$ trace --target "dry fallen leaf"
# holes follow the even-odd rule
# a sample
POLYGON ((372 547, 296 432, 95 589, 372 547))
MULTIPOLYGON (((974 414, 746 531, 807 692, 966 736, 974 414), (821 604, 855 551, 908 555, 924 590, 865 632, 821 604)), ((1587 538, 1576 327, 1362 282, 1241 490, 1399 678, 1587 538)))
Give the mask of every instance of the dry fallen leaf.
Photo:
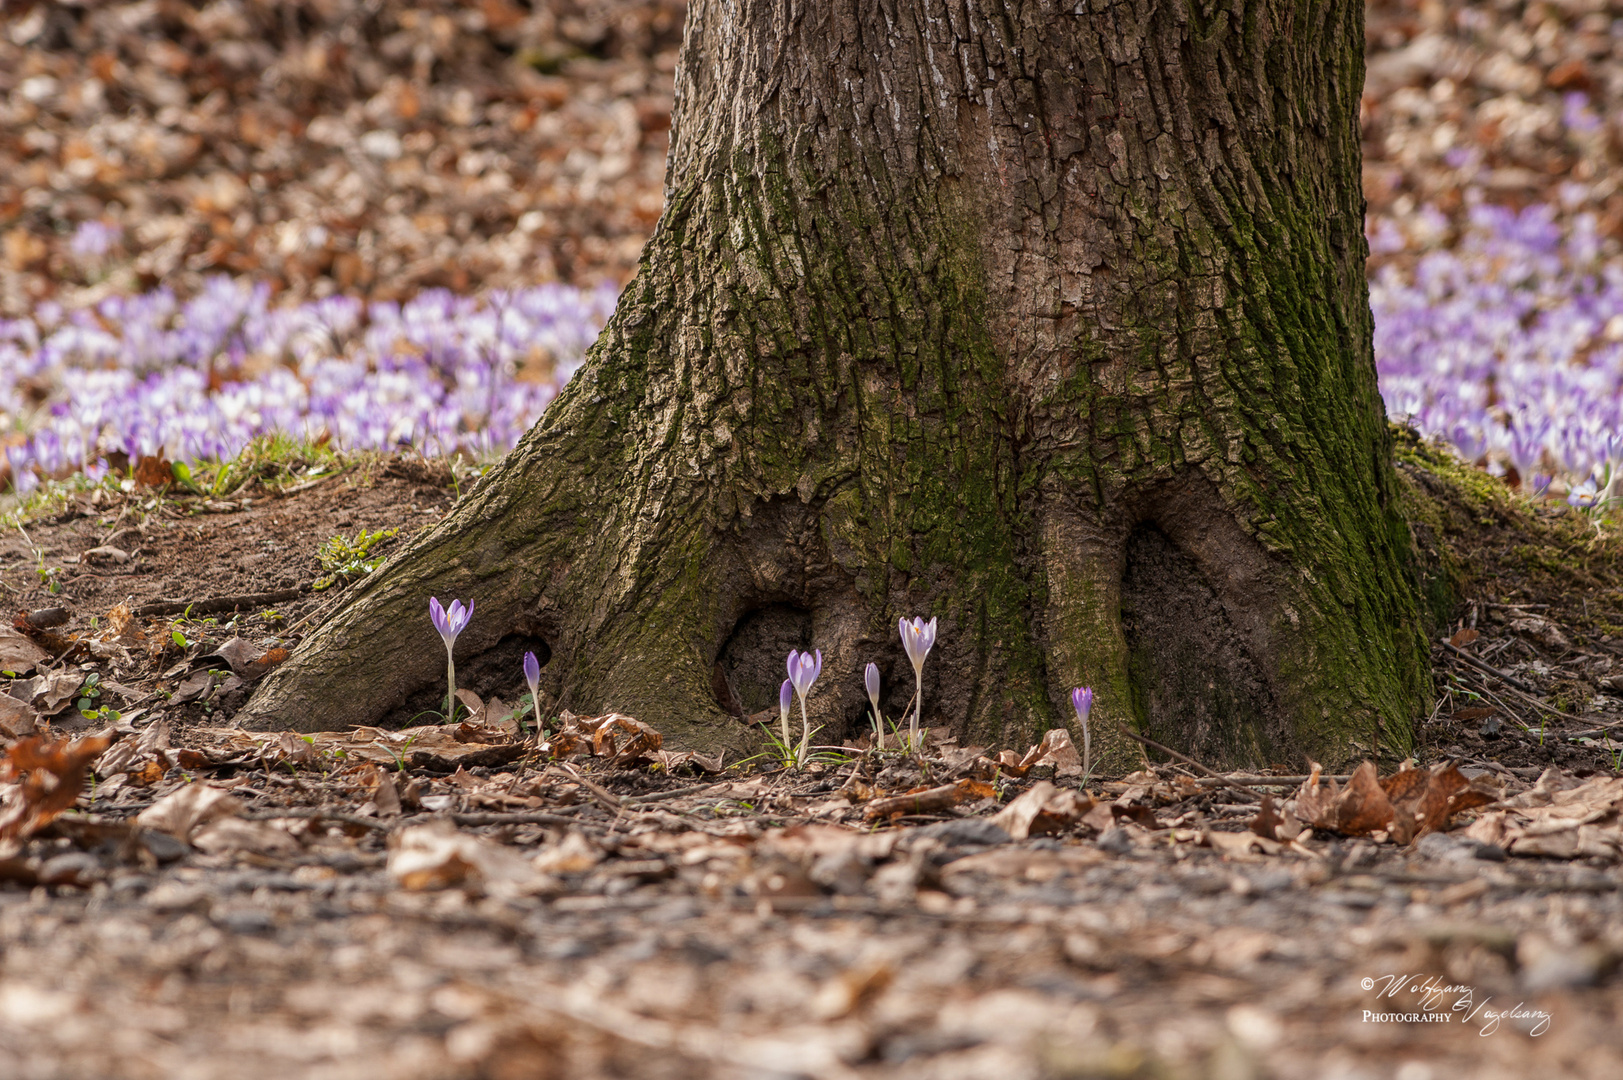
POLYGON ((191 843, 200 850, 210 854, 245 852, 263 856, 287 856, 299 854, 304 848, 287 828, 272 821, 252 821, 233 816, 218 819, 201 826, 190 838, 191 843))
POLYGON ((570 831, 559 842, 542 848, 531 860, 531 866, 539 872, 547 874, 574 874, 583 873, 599 863, 605 856, 604 852, 579 832, 570 831))
POLYGON ((171 463, 165 459, 144 454, 137 461, 133 475, 137 487, 158 487, 170 484, 173 480, 173 469, 171 463))
POLYGON ((240 637, 234 637, 207 654, 198 657, 195 663, 204 664, 217 660, 225 663, 235 675, 245 681, 254 681, 288 656, 288 650, 280 647, 265 650, 240 637))
POLYGON ((1285 847, 1278 841, 1250 832, 1224 832, 1206 829, 1201 835, 1201 842, 1223 854, 1227 858, 1245 859, 1259 854, 1277 856, 1285 847))
POLYGON ((1614 862, 1623 857, 1623 777, 1596 777, 1573 786, 1564 786, 1570 779, 1549 769, 1532 790, 1505 801, 1506 809, 1486 813, 1464 831, 1467 838, 1499 847, 1515 855, 1563 858, 1599 858, 1614 862))
POLYGON ((1063 728, 1052 728, 1045 733, 1042 740, 1023 755, 1018 755, 1010 750, 1000 751, 996 759, 996 764, 1005 774, 1017 778, 1024 778, 1037 765, 1049 764, 1055 767, 1057 775, 1080 775, 1082 762, 1068 731, 1063 728))
POLYGON ((0 671, 8 671, 23 674, 33 670, 36 666, 49 660, 50 654, 23 634, 9 626, 0 626, 0 671))
POLYGON ((605 716, 581 721, 591 729, 592 755, 607 758, 616 763, 626 764, 650 756, 662 748, 662 736, 650 726, 631 717, 618 714, 609 714, 605 716))
POLYGON ((886 961, 876 961, 849 968, 825 982, 813 1000, 811 1007, 813 1015, 823 1021, 843 1018, 872 1004, 894 980, 895 971, 886 961))
POLYGON ((75 804, 81 789, 87 768, 109 745, 111 739, 103 734, 74 740, 46 741, 37 736, 28 736, 14 743, 0 762, 0 840, 27 837, 75 804))
POLYGON ((192 833, 201 826, 219 819, 236 815, 242 811, 243 804, 226 790, 206 783, 194 783, 181 788, 160 799, 137 815, 136 822, 139 826, 167 833, 184 841, 190 841, 192 833))
POLYGON ((1406 844, 1423 834, 1444 828, 1455 813, 1493 802, 1498 793, 1480 781, 1468 781, 1452 763, 1442 763, 1428 770, 1404 768, 1380 781, 1372 762, 1365 761, 1353 772, 1344 790, 1334 781, 1319 787, 1320 768, 1317 764, 1286 809, 1306 825, 1352 836, 1384 834, 1397 843, 1406 844))
POLYGON ((1276 812, 1271 795, 1264 793, 1262 797, 1262 801, 1257 814, 1249 824, 1249 828, 1252 833, 1270 840, 1278 839, 1277 835, 1279 827, 1283 822, 1276 812))
POLYGON ((668 773, 689 764, 706 773, 714 774, 722 772, 725 753, 713 755, 706 755, 693 751, 679 751, 659 750, 650 755, 668 773))
POLYGON ((1048 781, 1039 781, 1011 802, 990 820, 999 825, 1015 840, 1023 840, 1030 836, 1059 831, 1083 819, 1096 804, 1092 798, 1070 789, 1057 789, 1048 781))
POLYGON ((406 828, 392 839, 387 865, 388 873, 401 887, 410 891, 420 891, 459 887, 500 897, 513 897, 533 893, 547 884, 543 875, 518 853, 481 837, 461 831, 447 821, 406 828))
POLYGON ((0 737, 9 740, 37 734, 34 710, 27 703, 6 695, 0 695, 0 737))

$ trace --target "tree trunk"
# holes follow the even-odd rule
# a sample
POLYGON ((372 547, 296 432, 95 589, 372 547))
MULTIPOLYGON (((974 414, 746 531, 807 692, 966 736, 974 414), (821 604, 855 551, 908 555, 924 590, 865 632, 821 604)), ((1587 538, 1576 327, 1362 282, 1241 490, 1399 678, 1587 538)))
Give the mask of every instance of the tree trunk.
POLYGON ((402 716, 443 696, 444 650, 426 615, 429 594, 478 601, 457 653, 464 682, 516 693, 525 648, 548 658, 542 682, 554 708, 628 711, 695 747, 744 744, 741 715, 772 707, 790 648, 821 648, 827 663, 809 706, 826 742, 866 726, 862 664, 875 659, 884 673, 886 712, 898 718, 915 687, 895 629, 898 615, 940 618, 939 641, 924 670, 924 722, 979 742, 1024 745, 1071 716, 1069 688, 1095 686, 1094 743, 1116 767, 1137 758, 1119 723, 1217 763, 1267 765, 1403 748, 1431 689, 1370 342, 1358 124, 1363 48, 1361 0, 1023 3, 1018 0, 696 0, 687 18, 663 217, 591 358, 536 427, 451 514, 373 577, 262 686, 244 717, 251 726, 317 729, 402 716))

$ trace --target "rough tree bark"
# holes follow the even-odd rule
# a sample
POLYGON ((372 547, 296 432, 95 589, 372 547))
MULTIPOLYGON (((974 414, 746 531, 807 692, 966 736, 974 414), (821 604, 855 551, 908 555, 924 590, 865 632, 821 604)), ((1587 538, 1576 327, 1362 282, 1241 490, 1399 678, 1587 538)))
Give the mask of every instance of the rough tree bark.
POLYGON ((1363 40, 1361 0, 1081 0, 696 0, 687 17, 663 216, 601 342, 537 427, 451 514, 375 575, 266 682, 246 709, 249 726, 324 729, 433 707, 443 679, 443 649, 425 614, 428 595, 478 600, 458 668, 471 685, 516 691, 522 651, 540 649, 554 707, 634 713, 690 746, 743 743, 742 714, 770 707, 790 648, 821 647, 827 661, 811 712, 835 736, 863 726, 862 663, 885 669, 887 711, 898 717, 914 687, 895 632, 897 615, 939 616, 939 642, 925 669, 926 722, 978 741, 1021 745, 1070 718, 1069 687, 1096 686, 1096 742, 1117 765, 1133 758, 1119 722, 1221 763, 1264 765, 1401 747, 1431 688, 1370 343, 1358 132, 1363 40))

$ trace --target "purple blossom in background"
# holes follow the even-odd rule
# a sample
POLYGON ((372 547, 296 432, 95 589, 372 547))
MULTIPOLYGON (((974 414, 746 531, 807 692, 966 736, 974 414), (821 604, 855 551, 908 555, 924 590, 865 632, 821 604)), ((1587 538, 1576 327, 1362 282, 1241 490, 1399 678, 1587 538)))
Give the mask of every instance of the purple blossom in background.
POLYGON ((1455 248, 1422 254, 1409 273, 1387 264, 1371 280, 1377 368, 1388 415, 1453 445, 1463 457, 1502 472, 1512 466, 1528 492, 1536 493, 1558 476, 1569 491, 1591 478, 1614 476, 1620 463, 1620 394, 1623 390, 1623 266, 1601 263, 1595 217, 1579 213, 1563 231, 1549 205, 1518 211, 1482 204, 1470 210, 1468 225, 1455 248))
MULTIPOLYGON (((476 298, 430 289, 403 303, 372 303, 341 295, 283 308, 272 307, 269 286, 217 276, 186 302, 162 287, 138 296, 108 296, 92 310, 67 311, 51 300, 38 304, 31 319, 0 320, 0 413, 21 442, 6 447, 4 460, 16 491, 28 491, 43 477, 104 473, 109 455, 161 455, 180 462, 234 458, 257 436, 278 432, 305 439, 328 438, 336 448, 490 457, 505 452, 535 422, 579 364, 616 303, 613 286, 586 292, 559 285, 496 291, 476 298), (46 388, 44 404, 24 388, 46 388)), ((1411 263, 1388 262, 1370 280, 1377 368, 1388 415, 1455 446, 1464 457, 1516 478, 1532 492, 1556 476, 1558 496, 1594 477, 1604 487, 1623 467, 1623 265, 1602 263, 1595 216, 1575 213, 1563 229, 1552 206, 1535 205, 1521 211, 1478 203, 1456 239, 1446 217, 1425 206, 1403 220, 1371 219, 1369 240, 1375 253, 1419 252, 1411 263)), ((76 255, 99 258, 120 241, 115 227, 87 220, 69 243, 76 255)), ((1595 113, 1587 98, 1575 93, 1563 102, 1567 127, 1583 132, 1595 113)), ((1479 167, 1478 155, 1461 151, 1448 161, 1467 173, 1479 167)))
POLYGON ((1583 134, 1595 132, 1603 126, 1603 122, 1591 107, 1589 97, 1581 92, 1570 92, 1563 96, 1563 125, 1570 130, 1583 134))
POLYGON ((1593 508, 1600 501, 1600 496, 1596 483, 1592 480, 1587 480, 1572 489, 1567 496, 1567 502, 1572 506, 1579 509, 1586 510, 1593 508))
POLYGON ((183 462, 234 458, 257 436, 277 432, 314 440, 324 435, 339 449, 389 450, 408 447, 430 455, 468 454, 482 459, 505 452, 537 419, 575 369, 612 311, 618 291, 609 285, 589 292, 554 284, 466 299, 433 289, 401 305, 332 297, 287 308, 271 308, 268 286, 211 277, 197 296, 182 303, 165 287, 134 297, 106 297, 95 309, 64 314, 56 305, 40 305, 33 320, 0 320, 0 412, 27 440, 6 453, 17 490, 29 490, 39 478, 96 468, 109 454, 160 455, 183 462), (37 407, 20 387, 49 387, 47 404, 37 407))
POLYGON ((87 220, 79 225, 69 242, 69 249, 72 254, 81 258, 99 258, 106 255, 122 238, 122 230, 120 226, 96 220, 87 220))
POLYGON ((879 745, 879 741, 882 737, 882 724, 879 698, 881 686, 880 674, 876 664, 869 661, 865 668, 864 676, 865 688, 872 707, 874 728, 876 739, 875 745, 879 745))

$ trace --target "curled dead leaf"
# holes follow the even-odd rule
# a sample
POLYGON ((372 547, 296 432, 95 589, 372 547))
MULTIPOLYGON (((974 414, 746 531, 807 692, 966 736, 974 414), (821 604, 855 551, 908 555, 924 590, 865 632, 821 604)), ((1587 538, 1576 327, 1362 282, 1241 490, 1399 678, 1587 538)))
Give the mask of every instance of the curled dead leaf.
POLYGON ((547 884, 542 875, 517 853, 487 839, 461 831, 445 821, 404 829, 393 838, 387 864, 388 873, 401 887, 410 891, 434 890, 455 887, 506 897, 530 894, 547 884))
POLYGON ((194 783, 181 788, 160 799, 137 815, 136 823, 142 827, 167 833, 183 841, 189 841, 194 831, 205 824, 241 813, 243 804, 226 790, 206 783, 194 783))
POLYGON ((138 460, 134 469, 133 478, 138 487, 158 487, 170 484, 174 476, 172 464, 160 456, 142 455, 138 460))
POLYGON ((1498 793, 1481 781, 1470 781, 1451 763, 1442 763, 1428 770, 1404 768, 1384 779, 1377 779, 1374 763, 1366 761, 1355 770, 1344 789, 1333 780, 1321 787, 1318 783, 1322 771, 1317 764, 1286 809, 1306 825, 1352 836, 1383 834, 1404 845, 1424 834, 1445 828, 1455 813, 1494 802, 1498 793))
POLYGON ((0 819, 0 840, 27 837, 74 805, 82 788, 86 772, 91 763, 105 751, 111 740, 105 734, 73 740, 47 741, 37 736, 28 736, 13 743, 0 764, 0 819))
POLYGON ((49 660, 50 654, 23 633, 11 627, 0 627, 0 670, 24 674, 33 670, 39 665, 49 660))
POLYGON ((1465 830, 1466 838, 1494 846, 1516 855, 1562 858, 1599 858, 1613 863, 1623 858, 1623 777, 1597 777, 1579 783, 1567 776, 1553 775, 1548 771, 1533 789, 1504 802, 1505 809, 1486 813, 1465 830))
POLYGON ((1095 799, 1071 789, 1057 789, 1048 781, 1039 781, 1028 790, 1017 797, 990 820, 1002 828, 1014 839, 1021 840, 1032 836, 1060 831, 1082 820, 1095 805, 1095 799))

